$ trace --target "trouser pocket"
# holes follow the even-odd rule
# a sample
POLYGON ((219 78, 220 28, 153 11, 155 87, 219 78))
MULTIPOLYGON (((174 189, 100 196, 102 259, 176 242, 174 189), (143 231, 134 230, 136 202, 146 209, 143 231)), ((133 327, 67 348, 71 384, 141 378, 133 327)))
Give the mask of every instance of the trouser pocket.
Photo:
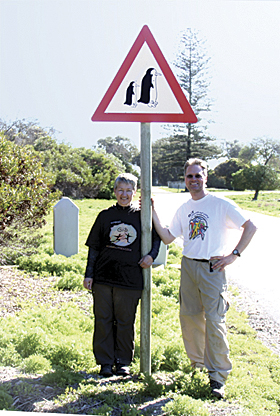
POLYGON ((219 316, 224 316, 228 310, 230 306, 230 305, 227 292, 225 291, 223 292, 222 293, 221 291, 218 305, 218 309, 217 311, 219 316))

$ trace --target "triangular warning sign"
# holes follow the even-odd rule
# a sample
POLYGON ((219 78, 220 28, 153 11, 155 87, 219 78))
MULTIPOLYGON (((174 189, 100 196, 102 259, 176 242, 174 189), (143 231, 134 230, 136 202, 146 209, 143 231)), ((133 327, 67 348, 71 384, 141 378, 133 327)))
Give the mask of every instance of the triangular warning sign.
POLYGON ((147 122, 186 123, 196 123, 197 119, 180 86, 158 46, 148 26, 144 26, 137 38, 114 79, 102 100, 92 117, 92 121, 104 121, 147 122))

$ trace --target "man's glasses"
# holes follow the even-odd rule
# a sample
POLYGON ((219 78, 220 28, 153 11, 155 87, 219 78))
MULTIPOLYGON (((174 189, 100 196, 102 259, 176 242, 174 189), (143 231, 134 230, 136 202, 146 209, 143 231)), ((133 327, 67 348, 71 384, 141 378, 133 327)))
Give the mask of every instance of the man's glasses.
POLYGON ((202 179, 202 175, 198 174, 193 175, 189 174, 185 176, 187 177, 186 178, 190 179, 194 178, 198 179, 202 179))

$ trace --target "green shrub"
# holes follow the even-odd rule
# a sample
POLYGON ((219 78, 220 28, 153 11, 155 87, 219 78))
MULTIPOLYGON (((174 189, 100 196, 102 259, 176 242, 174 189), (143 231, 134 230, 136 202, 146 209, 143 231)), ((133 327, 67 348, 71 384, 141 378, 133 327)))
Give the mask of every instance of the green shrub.
POLYGON ((167 264, 179 264, 181 263, 182 253, 182 248, 177 245, 178 244, 172 243, 169 247, 168 255, 167 264))
MULTIPOLYGON (((164 346, 160 344, 162 343, 160 342, 155 342, 153 339, 153 347, 151 353, 151 372, 153 373, 157 372, 165 361, 164 350, 164 346)), ((139 346, 139 351, 140 353, 140 344, 139 346)), ((138 354, 135 354, 136 358, 138 354)), ((140 354, 139 353, 139 358, 140 358, 140 354)))
POLYGON ((11 407, 13 403, 13 400, 12 396, 7 393, 0 388, 0 410, 11 410, 11 407))
POLYGON ((8 366, 17 367, 19 366, 22 360, 22 358, 18 352, 16 350, 15 346, 9 338, 5 339, 7 340, 1 340, 0 345, 0 364, 4 366, 8 366))
POLYGON ((62 277, 59 278, 55 284, 55 288, 62 290, 66 290, 79 291, 83 289, 83 275, 79 274, 76 274, 72 272, 65 272, 62 277))
POLYGON ((178 302, 179 298, 180 276, 180 270, 171 266, 167 266, 164 270, 160 269, 159 270, 155 269, 153 271, 153 282, 159 289, 159 291, 162 295, 175 298, 178 302))
POLYGON ((52 367, 57 366, 66 369, 76 370, 93 367, 93 360, 91 343, 93 328, 93 324, 92 319, 84 314, 78 307, 73 304, 65 304, 61 308, 35 307, 35 306, 20 313, 18 317, 11 316, 3 319, 0 331, 0 348, 5 353, 0 356, 0 361, 5 365, 19 364, 22 360, 32 356, 42 356, 50 362, 52 367), (4 351, 6 347, 8 352, 4 351))
POLYGON ((194 371, 190 366, 184 370, 187 372, 177 371, 175 373, 175 388, 174 390, 179 392, 183 395, 187 395, 192 397, 194 399, 211 398, 210 394, 209 379, 208 375, 206 371, 194 371))
POLYGON ((160 369, 161 370, 167 371, 171 371, 181 370, 187 366, 187 362, 186 364, 187 359, 184 347, 183 346, 181 340, 179 344, 179 345, 176 343, 168 345, 165 348, 163 354, 165 358, 163 363, 161 364, 160 369))
POLYGON ((75 372, 68 370, 66 370, 58 366, 59 367, 56 367, 54 372, 50 372, 46 374, 43 375, 42 379, 42 383, 46 385, 50 385, 50 384, 59 386, 64 387, 62 386, 72 385, 80 382, 83 380, 83 376, 75 372))
POLYGON ((201 400, 195 400, 188 396, 176 396, 173 400, 165 405, 163 409, 165 415, 176 416, 208 416, 209 412, 208 411, 201 400))
POLYGON ((53 343, 45 353, 45 355, 51 362, 53 366, 58 366, 64 369, 72 370, 76 370, 80 368, 85 368, 87 365, 87 361, 88 353, 78 347, 72 342, 65 339, 61 342, 53 343))
POLYGON ((34 329, 28 328, 30 329, 23 329, 22 332, 19 332, 16 340, 14 340, 15 347, 17 352, 19 353, 22 358, 26 358, 30 356, 31 355, 38 353, 44 349, 44 339, 41 334, 40 334, 34 329))
POLYGON ((34 374, 38 373, 42 374, 48 371, 50 371, 51 367, 51 364, 49 360, 44 357, 40 355, 34 355, 34 354, 24 359, 21 367, 26 373, 30 374, 34 374))
POLYGON ((62 255, 58 255, 54 254, 50 256, 46 254, 36 254, 28 257, 23 257, 19 258, 17 262, 19 266, 19 268, 29 272, 36 272, 40 274, 48 275, 63 276, 66 272, 70 272, 73 274, 77 274, 82 275, 85 269, 85 265, 81 260, 78 255, 72 256, 68 258, 62 255))
POLYGON ((106 404, 104 404, 94 411, 95 415, 111 416, 112 412, 113 412, 113 408, 109 406, 106 404))
POLYGON ((167 375, 163 373, 159 374, 154 374, 150 376, 147 375, 143 376, 142 382, 143 386, 143 388, 141 392, 141 395, 145 397, 150 396, 155 398, 163 396, 167 393, 174 390, 174 380, 170 377, 167 375))
POLYGON ((5 139, 3 134, 0 131, 0 249, 0 264, 14 261, 19 255, 35 253, 40 237, 34 231, 45 224, 45 217, 52 205, 59 195, 51 192, 52 182, 51 176, 46 173, 42 168, 42 164, 38 155, 31 146, 22 147, 5 139))

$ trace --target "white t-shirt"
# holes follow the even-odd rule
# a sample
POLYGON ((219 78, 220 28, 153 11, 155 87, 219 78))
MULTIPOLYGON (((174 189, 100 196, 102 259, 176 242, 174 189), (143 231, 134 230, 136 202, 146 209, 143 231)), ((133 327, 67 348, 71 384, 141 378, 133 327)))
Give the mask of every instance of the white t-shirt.
POLYGON ((169 229, 174 237, 184 236, 184 240, 183 255, 189 258, 200 259, 208 259, 213 256, 225 255, 230 253, 225 253, 229 236, 228 232, 234 229, 240 230, 241 226, 246 222, 248 218, 246 218, 238 206, 232 201, 228 199, 216 196, 212 194, 208 194, 201 199, 197 200, 190 199, 179 208, 172 219, 169 229))

